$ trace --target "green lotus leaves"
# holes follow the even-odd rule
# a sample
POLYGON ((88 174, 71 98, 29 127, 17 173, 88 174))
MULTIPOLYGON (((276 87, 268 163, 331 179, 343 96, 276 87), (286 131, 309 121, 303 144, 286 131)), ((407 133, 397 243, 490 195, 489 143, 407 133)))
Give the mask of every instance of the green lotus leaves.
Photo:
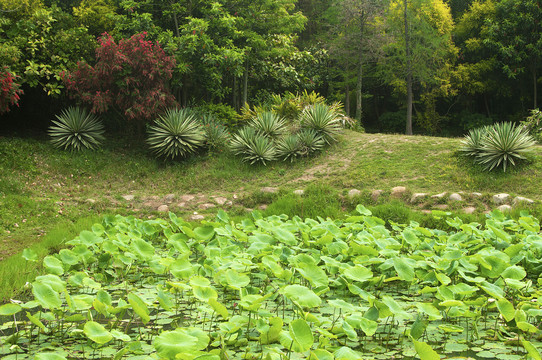
POLYGON ((250 278, 249 276, 244 274, 240 274, 236 271, 233 269, 228 269, 225 274, 225 278, 227 282, 228 285, 235 289, 239 290, 249 285, 250 283, 250 278))
POLYGON ((363 359, 362 355, 358 352, 353 350, 349 347, 343 346, 335 351, 334 354, 335 360, 361 360, 363 359))
POLYGON ((314 339, 310 327, 306 321, 302 319, 297 319, 292 321, 289 325, 289 330, 291 338, 294 340, 301 350, 302 353, 310 349, 314 342, 314 339))
POLYGON ((414 271, 415 261, 408 259, 397 257, 393 258, 393 266, 401 279, 405 281, 409 282, 413 281, 415 276, 414 271))
POLYGON ((210 226, 206 226, 202 227, 196 227, 193 231, 196 240, 206 242, 210 240, 214 237, 215 234, 214 227, 210 226))
POLYGON ((34 250, 27 248, 25 248, 22 253, 22 256, 25 260, 34 262, 37 261, 38 261, 38 255, 34 250))
POLYGON ((37 355, 33 358, 36 360, 66 360, 68 359, 64 356, 60 355, 56 353, 48 352, 42 352, 44 353, 35 354, 37 355))
POLYGON ((86 336, 91 340, 98 344, 105 344, 113 339, 113 335, 108 331, 100 324, 93 321, 89 321, 85 323, 83 331, 86 336))
POLYGON ((208 345, 210 340, 208 336, 202 330, 194 328, 178 328, 173 331, 164 331, 154 339, 153 344, 160 356, 167 359, 176 359, 177 355, 185 353, 188 354, 205 349, 208 345))
POLYGON ((187 279, 193 274, 194 270, 192 265, 190 262, 185 256, 174 261, 170 266, 170 271, 172 275, 179 279, 187 279))
POLYGON ((131 241, 133 246, 132 249, 137 256, 141 259, 147 261, 153 258, 155 250, 153 246, 151 244, 144 240, 140 239, 135 239, 131 241))
POLYGON ((284 296, 297 304, 302 307, 308 307, 310 308, 319 306, 321 303, 321 298, 318 296, 311 290, 304 286, 300 285, 287 285, 283 290, 284 296))
POLYGON ((324 270, 320 267, 318 265, 302 263, 298 265, 297 270, 313 287, 328 286, 329 282, 328 276, 324 270))
POLYGON ((61 261, 55 257, 53 256, 47 255, 43 260, 43 265, 46 270, 50 273, 56 275, 61 275, 64 273, 64 269, 61 261))
POLYGON ((440 360, 440 357, 436 351, 429 345, 424 342, 422 342, 418 341, 413 338, 411 338, 412 341, 414 345, 416 352, 420 358, 420 360, 440 360))
POLYGON ((515 315, 515 310, 513 305, 507 300, 503 298, 502 298, 497 301, 497 307, 499 311, 504 318, 508 322, 514 319, 515 315))
POLYGON ((149 312, 150 314, 150 312, 146 303, 136 294, 131 292, 132 293, 129 293, 127 297, 129 303, 134 311, 141 319, 144 324, 148 323, 150 320, 149 312))
POLYGON ((42 307, 50 309, 56 309, 60 308, 62 303, 60 297, 59 293, 53 289, 50 285, 37 281, 32 284, 32 292, 35 298, 39 303, 42 307))
POLYGON ((347 278, 353 281, 362 282, 369 280, 373 277, 373 275, 372 271, 365 267, 361 265, 355 265, 344 270, 343 273, 347 278))
POLYGON ((16 314, 22 310, 22 308, 20 305, 11 303, 7 303, 0 306, 0 316, 11 316, 16 314))

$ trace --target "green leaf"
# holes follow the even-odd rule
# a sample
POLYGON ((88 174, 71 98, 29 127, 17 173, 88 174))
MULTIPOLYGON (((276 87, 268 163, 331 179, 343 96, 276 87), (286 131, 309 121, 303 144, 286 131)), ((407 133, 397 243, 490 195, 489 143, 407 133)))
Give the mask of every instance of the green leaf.
POLYGON ((317 265, 304 263, 300 263, 297 270, 306 280, 310 282, 313 287, 328 286, 329 282, 328 276, 324 270, 317 265))
POLYGON ((36 360, 67 360, 66 357, 63 356, 56 353, 45 352, 43 353, 35 354, 37 355, 33 358, 36 360))
POLYGON ((11 316, 21 311, 22 309, 23 308, 19 305, 11 303, 6 303, 8 304, 1 305, 0 308, 0 316, 11 316))
POLYGON ((192 275, 194 270, 192 265, 189 260, 185 257, 181 257, 183 258, 178 258, 174 263, 170 265, 170 271, 172 275, 179 279, 187 279, 192 275))
POLYGON ((48 255, 50 256, 46 256, 43 260, 43 264, 47 271, 52 274, 58 275, 62 275, 64 272, 63 266, 61 261, 55 257, 48 255))
POLYGON ((177 354, 185 352, 186 353, 193 352, 198 350, 198 340, 195 336, 188 335, 182 328, 178 328, 173 331, 164 331, 158 336, 154 338, 153 344, 157 351, 159 356, 169 359, 175 359, 177 354))
POLYGON ((290 334, 293 340, 296 341, 302 350, 304 352, 310 349, 314 342, 314 339, 310 328, 308 324, 305 320, 301 319, 296 319, 289 324, 289 328, 290 334))
POLYGON ((216 219, 217 218, 221 223, 228 224, 230 221, 229 217, 227 214, 224 210, 220 209, 217 213, 216 219))
POLYGON ((401 279, 408 282, 412 282, 414 279, 414 267, 411 263, 404 259, 403 258, 395 257, 393 260, 393 265, 398 274, 401 279))
POLYGON ((272 231, 276 238, 281 242, 289 246, 293 246, 297 245, 298 242, 293 233, 286 229, 280 228, 273 228, 272 231))
POLYGON ((419 310, 424 313, 428 315, 430 320, 438 320, 442 319, 442 314, 441 316, 440 312, 436 307, 429 303, 417 303, 416 305, 419 310))
POLYGON ((406 319, 410 318, 410 315, 390 296, 386 295, 382 297, 382 301, 389 309, 393 314, 394 316, 406 319))
POLYGON ((153 246, 151 244, 144 240, 140 239, 133 239, 132 242, 132 248, 136 255, 142 260, 147 261, 153 258, 155 250, 153 246))
POLYGON ((318 296, 311 290, 304 286, 300 285, 288 285, 283 289, 283 293, 285 297, 296 303, 302 307, 318 307, 321 303, 321 298, 318 296))
POLYGON ((224 305, 219 302, 214 298, 210 298, 208 302, 215 312, 222 316, 223 319, 226 320, 229 318, 229 314, 227 309, 224 305))
POLYGON ((425 332, 428 324, 428 320, 424 320, 423 316, 419 315, 413 324, 410 330, 410 334, 413 339, 418 340, 425 332))
POLYGON ((497 301, 497 307, 499 311, 505 319, 508 322, 514 319, 515 315, 515 310, 512 304, 507 300, 503 298, 497 301))
POLYGON ((420 358, 422 360, 440 360, 440 356, 433 350, 431 346, 423 342, 420 342, 415 339, 411 337, 412 342, 413 341, 416 352, 420 358))
POLYGON ((368 209, 362 205, 360 204, 358 204, 356 208, 356 210, 359 214, 367 216, 371 216, 372 214, 372 212, 368 209))
POLYGON ((514 265, 507 268, 502 272, 501 276, 506 279, 507 279, 521 280, 527 276, 526 272, 522 267, 514 265))
POLYGON ((84 327, 83 331, 86 336, 93 341, 99 344, 104 344, 108 342, 113 338, 112 334, 108 331, 100 324, 96 322, 92 321, 87 321, 84 327))
POLYGON ((542 360, 540 353, 529 341, 522 339, 521 338, 521 342, 523 346, 527 352, 530 357, 534 360, 542 360))
POLYGON ((36 300, 45 308, 56 309, 60 308, 62 303, 60 298, 59 293, 52 289, 50 285, 39 282, 34 282, 32 285, 32 291, 36 300))
POLYGON ((361 265, 357 264, 357 265, 348 268, 344 270, 343 274, 348 278, 351 280, 355 281, 362 282, 369 280, 373 277, 373 275, 372 271, 365 267, 361 265))
POLYGON ((250 283, 250 277, 247 275, 243 274, 239 274, 236 270, 232 269, 228 269, 225 274, 225 278, 229 286, 230 286, 235 289, 239 290, 249 285, 250 283))
POLYGON ((214 237, 215 233, 214 227, 212 226, 206 226, 202 227, 196 227, 193 231, 195 235, 195 239, 199 241, 206 242, 210 240, 214 237))
POLYGON ((334 360, 334 358, 333 354, 332 354, 326 350, 322 349, 316 349, 310 352, 309 360, 334 360))
POLYGON ((131 292, 132 293, 129 293, 127 297, 130 304, 135 313, 141 318, 143 323, 145 324, 149 322, 150 321, 149 310, 147 306, 143 300, 137 295, 135 293, 131 292))
POLYGON ((22 253, 22 256, 25 260, 30 261, 38 261, 38 257, 37 253, 33 250, 28 248, 25 248, 22 253))
POLYGON ((26 312, 26 315, 30 322, 39 328, 43 331, 46 332, 46 328, 42 322, 39 319, 28 312, 26 312))
POLYGON ((361 329, 365 334, 367 336, 372 336, 375 334, 378 327, 378 323, 377 322, 364 317, 363 316, 360 320, 360 325, 361 329))
POLYGON ((407 243, 412 247, 416 247, 420 242, 419 238, 417 236, 412 230, 406 229, 402 232, 402 236, 407 243))
POLYGON ((363 359, 363 358, 360 353, 357 352, 348 347, 344 346, 334 351, 335 360, 359 360, 363 359))

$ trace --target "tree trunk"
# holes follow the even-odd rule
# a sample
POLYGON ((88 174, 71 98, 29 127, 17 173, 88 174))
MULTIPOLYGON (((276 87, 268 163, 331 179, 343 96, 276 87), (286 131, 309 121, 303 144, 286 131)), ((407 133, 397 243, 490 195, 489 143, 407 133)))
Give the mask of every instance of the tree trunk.
POLYGON ((237 76, 234 75, 233 84, 233 90, 232 88, 233 94, 233 98, 232 100, 234 109, 237 111, 239 110, 238 93, 238 87, 237 80, 237 76))
POLYGON ((360 51, 359 64, 357 81, 356 92, 356 111, 355 116, 357 121, 361 124, 362 112, 362 86, 363 66, 361 53, 361 49, 360 51))
POLYGON ((345 67, 345 72, 343 78, 345 82, 345 104, 344 104, 346 116, 350 117, 350 90, 348 78, 349 68, 349 63, 347 60, 345 67))
POLYGON ((249 69, 248 58, 246 61, 245 70, 243 76, 243 88, 242 101, 242 105, 243 107, 246 106, 247 102, 248 90, 248 73, 249 69))
POLYGON ((412 81, 413 83, 412 75, 411 52, 410 45, 408 19, 408 0, 403 0, 404 6, 404 12, 405 34, 405 45, 406 65, 406 69, 407 103, 406 130, 406 135, 413 135, 412 126, 412 118, 413 98, 412 81))
POLYGON ((533 109, 536 109, 537 107, 537 76, 536 65, 534 65, 532 70, 533 80, 533 94, 534 92, 533 99, 533 109))

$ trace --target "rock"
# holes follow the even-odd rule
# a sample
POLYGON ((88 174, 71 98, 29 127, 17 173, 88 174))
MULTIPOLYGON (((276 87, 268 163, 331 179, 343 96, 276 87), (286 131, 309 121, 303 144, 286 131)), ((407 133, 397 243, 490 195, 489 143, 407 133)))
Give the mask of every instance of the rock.
POLYGON ((224 205, 224 206, 231 207, 233 204, 233 202, 231 201, 227 201, 224 205))
POLYGON ((253 212, 254 210, 251 208, 245 208, 244 210, 249 213, 253 212))
POLYGON ((469 194, 473 197, 480 197, 484 194, 477 192, 473 192, 469 194))
POLYGON ((90 199, 86 199, 85 202, 91 204, 95 204, 96 202, 96 200, 89 198, 90 199))
POLYGON ((406 187, 402 186, 396 186, 391 189, 391 196, 393 197, 397 197, 397 198, 402 196, 406 191, 406 187))
POLYGON ((467 214, 471 214, 475 212, 476 210, 476 208, 472 206, 467 207, 463 208, 463 212, 467 214))
POLYGON ((217 204, 222 206, 223 205, 227 202, 227 198, 223 197, 214 197, 214 200, 217 204))
POLYGON ((186 202, 181 202, 177 204, 177 207, 182 208, 186 207, 186 202))
POLYGON ((304 192, 304 190, 303 189, 299 189, 297 190, 296 190, 293 192, 294 194, 299 196, 303 196, 304 192))
POLYGON ((151 196, 147 199, 151 200, 156 201, 160 200, 160 197, 155 195, 153 196, 151 196))
POLYGON ((133 201, 135 197, 134 195, 123 195, 122 198, 127 201, 133 201))
POLYGON ((416 203, 428 196, 427 195, 426 193, 414 193, 411 198, 410 201, 412 203, 416 203))
POLYGON ((492 199, 493 203, 497 204, 498 205, 506 203, 509 200, 510 196, 509 194, 505 193, 501 193, 493 196, 492 199))
POLYGON ((183 202, 188 202, 192 201, 195 197, 195 195, 185 195, 181 196, 180 200, 183 202))
POLYGON ((437 204, 439 205, 435 205, 435 209, 436 208, 440 210, 446 210, 448 209, 448 205, 446 204, 437 204))
POLYGON ((164 197, 164 201, 169 204, 173 202, 175 199, 175 194, 168 194, 164 197))
POLYGON ((279 189, 275 187, 264 187, 260 189, 261 192, 266 193, 277 193, 279 189))
POLYGON ((505 212, 509 212, 513 209, 512 208, 510 205, 502 204, 504 205, 500 205, 497 209, 504 213, 505 212))
POLYGON ((197 214, 193 214, 195 215, 191 215, 189 219, 193 221, 199 221, 204 219, 205 217, 203 215, 197 214))
POLYGON ((263 204, 259 206, 258 209, 264 211, 267 209, 268 205, 264 204, 263 204))
POLYGON ((238 195, 237 194, 233 194, 233 199, 238 199, 238 195))
POLYGON ((377 201, 383 192, 383 190, 373 190, 371 194, 371 199, 375 202, 377 201))
POLYGON ((432 211, 430 210, 424 210, 426 209, 420 211, 424 214, 432 214, 432 211))
POLYGON ((461 195, 457 193, 453 193, 449 196, 449 200, 452 201, 462 201, 463 199, 461 195))
POLYGON ((447 194, 447 192, 441 192, 443 193, 436 194, 431 196, 431 198, 436 199, 440 199, 444 198, 447 194))
POLYGON ((159 206, 157 209, 157 211, 162 212, 168 212, 169 210, 169 206, 164 204, 164 205, 159 206))
POLYGON ((205 210, 216 207, 216 205, 211 203, 203 203, 198 206, 199 209, 204 210, 205 210))
POLYGON ((351 199, 357 196, 360 196, 361 192, 360 190, 356 189, 351 189, 348 193, 348 197, 351 199))
POLYGON ((512 202, 513 206, 517 206, 521 204, 532 204, 535 202, 531 199, 519 196, 515 197, 512 202))

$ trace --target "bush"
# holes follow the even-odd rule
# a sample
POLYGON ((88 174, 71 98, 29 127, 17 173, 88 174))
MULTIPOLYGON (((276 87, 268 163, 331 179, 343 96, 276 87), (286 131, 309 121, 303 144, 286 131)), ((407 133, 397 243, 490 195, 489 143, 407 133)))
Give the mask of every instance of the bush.
POLYGON ((169 158, 183 157, 194 152, 204 144, 205 138, 204 130, 191 109, 186 108, 184 109, 171 109, 166 111, 165 115, 159 117, 155 122, 153 126, 149 126, 147 143, 149 144, 151 149, 157 156, 169 158))
POLYGON ((18 105, 18 103, 20 96, 23 92, 20 88, 20 84, 16 83, 15 80, 17 77, 10 72, 7 67, 4 67, 3 70, 0 70, 0 114, 5 113, 9 111, 9 107, 13 105, 18 105))
POLYGON ((276 145, 277 153, 278 157, 284 160, 290 160, 292 163, 294 159, 303 155, 300 141, 298 135, 289 135, 285 137, 278 140, 276 145))
POLYGON ((317 134, 316 131, 309 129, 302 129, 297 135, 299 139, 300 145, 300 149, 301 155, 305 156, 321 150, 325 146, 325 142, 320 135, 317 134))
POLYGON ((396 112, 386 112, 379 116, 378 121, 379 122, 381 131, 388 133, 405 133, 406 115, 405 111, 398 111, 396 112))
POLYGON ((261 163, 264 165, 268 162, 272 161, 276 159, 276 150, 271 140, 259 134, 253 127, 245 126, 238 133, 234 135, 230 145, 230 149, 235 155, 242 156, 243 160, 252 163, 250 164, 261 163))
POLYGON ((286 124, 285 120, 275 113, 268 111, 257 113, 251 122, 250 126, 257 130, 261 134, 271 140, 276 140, 286 132, 286 124))
POLYGON ((457 121, 461 126, 463 130, 468 130, 478 128, 489 125, 493 125, 493 119, 483 114, 477 113, 471 113, 467 111, 461 111, 457 116, 457 121))
POLYGON ((336 141, 336 137, 342 128, 337 112, 329 106, 324 104, 314 104, 316 105, 307 106, 303 111, 301 115, 301 127, 313 130, 328 144, 336 141))
POLYGON ((78 107, 69 107, 60 114, 56 116, 58 121, 53 120, 53 125, 50 127, 48 132, 51 138, 51 142, 55 147, 73 150, 89 149, 93 149, 99 146, 104 139, 103 135, 104 129, 97 116, 88 112, 86 109, 78 107))
POLYGON ((461 141, 462 145, 459 150, 465 155, 474 157, 478 156, 481 150, 482 146, 482 139, 487 135, 488 125, 483 127, 475 128, 470 130, 463 140, 461 141))
POLYGON ((227 128, 218 121, 211 115, 202 115, 202 121, 203 129, 205 133, 205 142, 208 149, 212 151, 220 149, 225 147, 229 138, 229 133, 227 128))
POLYGON ((237 127, 241 124, 241 118, 234 108, 225 104, 221 104, 205 103, 202 105, 198 106, 195 110, 203 114, 212 115, 217 121, 231 129, 237 127))
POLYGON ((533 109, 530 116, 526 118, 526 120, 522 122, 523 129, 529 133, 538 143, 542 143, 542 112, 538 109, 533 109))

